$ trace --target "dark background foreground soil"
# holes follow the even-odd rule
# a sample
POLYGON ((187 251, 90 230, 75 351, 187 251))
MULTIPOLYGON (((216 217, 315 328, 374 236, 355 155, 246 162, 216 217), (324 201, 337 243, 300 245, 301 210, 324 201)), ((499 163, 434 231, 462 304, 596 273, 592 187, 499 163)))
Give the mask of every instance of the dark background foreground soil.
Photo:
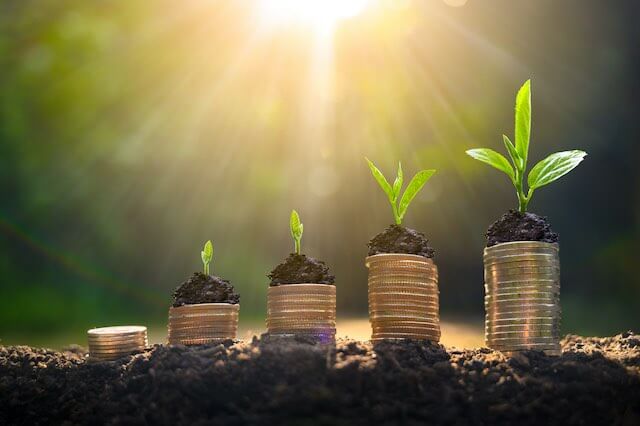
POLYGON ((610 338, 586 338, 567 336, 563 342, 563 356, 550 358, 532 351, 509 359, 488 349, 464 350, 448 349, 434 344, 413 342, 380 344, 375 349, 369 344, 345 340, 330 349, 301 342, 270 341, 267 337, 246 343, 194 347, 174 346, 157 346, 144 353, 113 362, 93 363, 85 361, 83 349, 61 352, 25 347, 0 347, 0 424, 192 424, 322 424, 326 425, 381 424, 479 424, 640 425, 640 337, 630 332, 610 338))
POLYGON ((291 253, 283 262, 276 266, 272 272, 267 276, 271 279, 270 286, 276 286, 286 284, 302 284, 306 283, 321 284, 335 284, 335 277, 330 274, 328 266, 323 261, 301 254, 291 253))

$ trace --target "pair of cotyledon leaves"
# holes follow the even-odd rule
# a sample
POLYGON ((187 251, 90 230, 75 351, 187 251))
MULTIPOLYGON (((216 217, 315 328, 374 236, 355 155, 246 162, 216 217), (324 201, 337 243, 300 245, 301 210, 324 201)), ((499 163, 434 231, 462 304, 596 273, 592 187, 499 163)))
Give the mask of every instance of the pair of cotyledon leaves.
MULTIPOLYGON (((508 175, 515 186, 522 188, 522 183, 527 164, 531 129, 531 83, 528 79, 518 92, 516 97, 515 118, 515 144, 504 134, 503 141, 511 161, 511 164, 502 154, 487 148, 473 149, 466 151, 468 155, 497 169, 508 175)), ((537 188, 544 186, 558 179, 571 171, 585 158, 586 152, 579 150, 572 150, 554 153, 537 163, 530 171, 527 179, 530 193, 537 188)))

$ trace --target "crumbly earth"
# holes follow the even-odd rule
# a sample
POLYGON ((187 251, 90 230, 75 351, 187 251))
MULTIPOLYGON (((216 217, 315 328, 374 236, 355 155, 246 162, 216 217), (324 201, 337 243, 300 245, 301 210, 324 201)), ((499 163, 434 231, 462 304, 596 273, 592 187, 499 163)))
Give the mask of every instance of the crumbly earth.
POLYGON ((372 238, 367 245, 369 249, 369 256, 385 253, 398 253, 415 254, 429 258, 433 258, 435 253, 424 234, 413 229, 394 224, 389 226, 381 233, 372 238))
POLYGON ((305 283, 322 284, 335 284, 335 277, 329 273, 329 268, 324 262, 302 254, 291 253, 288 257, 271 272, 268 276, 271 280, 270 286, 275 286, 285 284, 301 284, 305 283))
POLYGON ((558 242, 558 234, 552 230, 546 217, 539 216, 533 213, 528 212, 524 213, 511 209, 489 227, 486 234, 487 238, 487 247, 506 242, 519 241, 536 241, 552 243, 558 242))
POLYGON ((234 288, 229 281, 216 276, 206 275, 196 271, 190 278, 174 290, 172 306, 177 307, 190 304, 209 303, 224 303, 239 304, 240 296, 235 292, 234 288))
POLYGON ((27 347, 0 347, 0 424, 47 424, 176 425, 207 424, 252 425, 372 425, 472 424, 539 425, 640 425, 640 336, 629 332, 607 338, 587 338, 569 335, 562 341, 563 353, 561 357, 549 357, 537 352, 528 352, 509 358, 486 348, 461 350, 426 342, 383 343, 378 345, 340 339, 335 347, 314 346, 302 341, 255 339, 251 342, 192 347, 176 346, 155 346, 146 352, 111 362, 87 362, 83 349, 77 348, 61 352, 27 347))

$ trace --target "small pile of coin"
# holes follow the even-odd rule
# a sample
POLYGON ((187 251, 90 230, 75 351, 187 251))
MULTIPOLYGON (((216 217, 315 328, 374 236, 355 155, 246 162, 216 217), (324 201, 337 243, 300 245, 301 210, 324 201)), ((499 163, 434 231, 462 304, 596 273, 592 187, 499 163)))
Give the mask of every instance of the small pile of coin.
POLYGON ((558 244, 526 241, 504 243, 486 248, 484 252, 485 278, 485 340, 487 347, 509 353, 521 350, 540 350, 550 355, 560 355, 560 327, 561 313, 559 297, 560 293, 560 269, 558 244))
POLYGON ((185 305, 178 307, 170 307, 169 311, 168 332, 168 344, 200 345, 219 342, 230 339, 235 340, 237 335, 239 308, 239 304, 221 303, 204 303, 200 304, 185 305))
POLYGON ((148 345, 147 328, 143 326, 116 326, 112 327, 107 327, 90 329, 87 333, 90 357, 97 360, 114 360, 131 353, 143 351, 148 345))
POLYGON ((335 340, 336 328, 336 286, 327 284, 285 284, 269 287, 267 297, 267 318, 266 323, 269 334, 273 336, 303 336, 316 339, 321 342, 330 342, 335 340))
POLYGON ((372 341, 378 341, 386 339, 411 339, 439 341, 440 337, 438 273, 436 266, 431 259, 422 256, 409 254, 378 254, 366 258, 366 264, 369 269, 368 285, 369 315, 372 331, 372 341))

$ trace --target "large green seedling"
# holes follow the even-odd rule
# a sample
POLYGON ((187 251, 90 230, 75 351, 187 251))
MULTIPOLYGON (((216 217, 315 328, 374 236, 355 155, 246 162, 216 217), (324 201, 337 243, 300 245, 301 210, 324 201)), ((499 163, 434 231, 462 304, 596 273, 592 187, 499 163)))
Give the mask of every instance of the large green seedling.
POLYGON ((396 178, 392 186, 390 185, 385 177, 379 169, 367 158, 366 159, 373 176, 387 196, 392 208, 393 213, 396 225, 400 225, 410 204, 417 194, 436 171, 432 169, 428 170, 421 170, 412 178, 401 198, 400 195, 403 183, 403 173, 400 161, 399 163, 396 178))
POLYGON ((507 136, 503 134, 503 141, 510 158, 512 164, 501 154, 493 150, 485 148, 466 150, 468 155, 475 159, 485 163, 507 174, 515 187, 519 203, 519 212, 526 212, 528 205, 535 190, 556 180, 573 170, 587 156, 586 152, 579 150, 562 151, 550 155, 535 165, 528 174, 528 190, 525 195, 524 177, 527 166, 531 127, 531 87, 530 80, 527 80, 519 90, 516 97, 515 116, 515 146, 507 136))
POLYGON ((204 272, 205 276, 210 274, 210 270, 209 266, 213 256, 213 248, 212 243, 209 239, 205 244, 203 249, 201 252, 201 257, 203 264, 204 268, 204 272))
POLYGON ((300 218, 296 210, 292 210, 290 218, 290 228, 291 234, 294 240, 294 249, 296 254, 300 255, 301 249, 301 240, 303 232, 303 225, 300 220, 300 218))

